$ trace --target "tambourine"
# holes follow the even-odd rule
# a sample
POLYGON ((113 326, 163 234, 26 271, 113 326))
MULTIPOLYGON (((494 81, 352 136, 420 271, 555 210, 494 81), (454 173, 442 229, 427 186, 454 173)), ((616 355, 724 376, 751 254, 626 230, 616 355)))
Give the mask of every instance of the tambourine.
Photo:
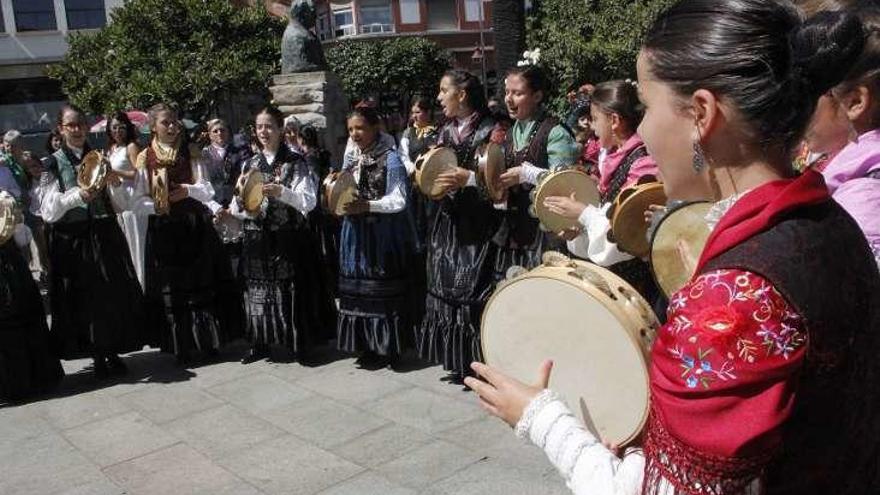
POLYGON ((530 271, 521 270, 500 284, 489 300, 482 317, 481 341, 485 362, 526 383, 531 383, 542 362, 551 358, 555 364, 548 387, 558 393, 594 436, 614 444, 623 446, 635 440, 643 429, 648 415, 649 395, 648 368, 651 346, 659 323, 649 305, 632 286, 608 270, 580 260, 571 260, 557 252, 544 254, 544 264, 530 271))
POLYGON ((14 198, 5 192, 0 195, 0 245, 4 244, 13 237, 15 230, 16 224, 20 222, 21 218, 14 198))
POLYGON ((644 258, 648 256, 650 248, 647 235, 649 225, 645 220, 645 213, 651 205, 666 205, 667 199, 661 182, 647 182, 625 188, 620 192, 607 213, 610 223, 609 240, 615 242, 620 250, 631 254, 639 258, 644 258))
POLYGON ((415 176, 415 180, 423 194, 434 200, 440 199, 445 193, 445 188, 436 184, 436 179, 442 174, 454 170, 458 165, 458 161, 455 154, 451 149, 443 147, 436 147, 426 152, 417 158, 415 163, 416 169, 415 176))
POLYGON ((80 188, 95 191, 100 191, 105 187, 109 169, 108 162, 99 150, 93 150, 85 155, 79 169, 77 176, 77 182, 80 188))
POLYGON ((501 186, 500 176, 506 171, 506 162, 503 148, 499 145, 493 142, 488 142, 484 147, 478 159, 479 170, 489 196, 495 203, 503 202, 506 198, 508 189, 501 186))
POLYGON ((695 266, 686 266, 679 250, 679 244, 683 243, 691 254, 698 259, 711 232, 706 221, 706 216, 713 205, 709 202, 687 202, 675 206, 671 206, 656 224, 651 238, 650 255, 650 265, 657 284, 668 298, 683 287, 693 277, 695 266))
POLYGON ((544 204, 544 200, 550 197, 560 196, 569 197, 574 194, 576 200, 586 205, 592 205, 596 206, 601 203, 596 180, 581 170, 571 168, 548 173, 531 192, 532 202, 530 213, 539 219, 542 229, 550 232, 557 233, 570 229, 580 227, 579 220, 566 218, 549 210, 544 204))
POLYGON ((247 212, 253 214, 259 211, 264 198, 262 190, 264 183, 264 174, 254 167, 241 175, 238 180, 235 190, 235 194, 241 201, 243 209, 247 212))
POLYGON ((161 167, 152 170, 150 175, 151 195, 154 201, 154 207, 156 215, 164 215, 169 213, 170 209, 169 192, 168 171, 167 167, 161 167))
POLYGON ((343 216, 348 205, 357 199, 357 184, 351 171, 346 170, 337 172, 332 172, 323 180, 323 190, 322 201, 326 210, 337 216, 343 216))

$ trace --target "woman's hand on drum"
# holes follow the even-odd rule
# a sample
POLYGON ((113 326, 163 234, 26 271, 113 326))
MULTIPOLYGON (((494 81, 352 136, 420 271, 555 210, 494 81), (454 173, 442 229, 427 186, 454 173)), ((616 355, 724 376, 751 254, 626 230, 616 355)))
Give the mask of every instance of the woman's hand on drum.
POLYGON ((521 174, 522 168, 518 166, 507 169, 507 170, 499 176, 499 181, 502 188, 508 188, 512 187, 521 183, 521 174))
POLYGON ((530 386, 504 374, 491 366, 476 362, 472 363, 471 367, 484 381, 471 377, 465 378, 465 384, 477 393, 480 399, 481 406, 491 414, 500 418, 512 427, 517 424, 529 403, 544 389, 548 387, 553 364, 551 360, 545 360, 539 370, 537 384, 530 386))
POLYGON ((262 191, 264 195, 269 197, 276 198, 280 196, 282 192, 282 185, 274 183, 264 184, 262 187, 262 191))
POLYGON ((178 186, 169 191, 168 197, 169 203, 175 203, 181 201, 189 196, 188 191, 184 186, 178 186))
POLYGON ((547 197, 544 201, 544 206, 551 212, 559 215, 565 218, 574 220, 578 219, 585 209, 586 205, 576 200, 573 192, 569 197, 563 196, 553 196, 547 197))
POLYGON ((369 212, 369 201, 361 199, 357 199, 352 201, 345 205, 344 210, 344 215, 358 215, 363 214, 369 212))
POLYGON ((444 192, 460 189, 465 187, 470 177, 470 171, 461 167, 455 167, 455 169, 439 174, 436 179, 435 184, 439 185, 444 188, 444 192))
POLYGON ((666 207, 662 205, 650 205, 644 214, 645 218, 645 222, 649 225, 653 222, 653 218, 657 215, 661 215, 665 212, 666 207))

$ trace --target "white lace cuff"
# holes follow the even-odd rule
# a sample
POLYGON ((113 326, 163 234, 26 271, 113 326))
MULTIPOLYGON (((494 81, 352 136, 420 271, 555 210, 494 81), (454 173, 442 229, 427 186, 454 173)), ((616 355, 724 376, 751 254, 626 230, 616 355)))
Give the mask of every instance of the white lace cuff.
POLYGON ((542 409, 547 405, 552 402, 560 399, 556 393, 549 389, 544 389, 538 395, 533 398, 524 411, 520 419, 517 423, 515 429, 515 433, 517 437, 523 440, 528 439, 530 430, 535 418, 542 409))

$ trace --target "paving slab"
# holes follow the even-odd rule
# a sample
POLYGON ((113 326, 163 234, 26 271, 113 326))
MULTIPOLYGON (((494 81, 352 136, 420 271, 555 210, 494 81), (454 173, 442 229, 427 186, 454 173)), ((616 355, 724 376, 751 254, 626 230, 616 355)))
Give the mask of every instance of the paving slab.
POLYGON ((379 370, 373 371, 364 370, 353 367, 345 367, 322 373, 318 373, 307 376, 297 381, 297 385, 311 390, 322 395, 330 397, 341 402, 356 405, 378 400, 392 393, 413 387, 413 385, 390 377, 379 370))
POLYGON ((214 395, 245 410, 253 412, 265 411, 288 406, 313 396, 313 392, 297 386, 273 375, 262 373, 256 373, 212 387, 208 390, 214 395))
POLYGON ((145 390, 133 392, 119 397, 119 399, 157 424, 165 423, 190 414, 222 405, 222 401, 192 385, 187 383, 175 383, 169 384, 159 383, 145 390))
POLYGON ((377 471, 391 481, 407 487, 419 489, 430 489, 433 482, 446 478, 470 465, 480 461, 481 455, 444 441, 437 440, 415 449, 406 454, 376 468, 377 471))
MULTIPOLYGON (((413 489, 403 487, 395 484, 377 474, 370 472, 366 472, 325 490, 321 491, 318 495, 419 495, 420 493, 413 489)), ((423 491, 420 495, 425 495, 423 491)))
POLYGON ((214 459, 241 451, 245 451, 262 442, 285 435, 285 431, 258 417, 231 405, 224 405, 216 408, 196 413, 168 423, 166 427, 170 433, 208 457, 214 459))
POLYGON ((476 404, 468 404, 462 401, 450 400, 447 396, 418 388, 404 390, 363 406, 373 412, 392 421, 425 431, 432 434, 458 426, 483 416, 484 414, 476 404))
POLYGON ((328 448, 343 444, 373 430, 377 429, 389 423, 389 421, 365 411, 335 401, 326 397, 315 396, 291 405, 287 405, 258 413, 259 416, 279 427, 319 447, 328 448))
POLYGON ((291 435, 287 435, 264 443, 253 448, 219 460, 220 464, 261 490, 270 494, 286 494, 309 495, 339 483, 365 470, 331 453, 311 445, 291 435))
POLYGON ((140 456, 176 443, 177 439, 155 425, 137 412, 131 412, 69 429, 63 432, 64 437, 73 445, 99 466, 104 467, 140 456))
POLYGON ((401 425, 392 423, 330 449, 334 453, 362 466, 373 468, 407 454, 411 451, 432 441, 432 437, 416 429, 401 425))
POLYGON ((112 481, 125 488, 130 495, 259 495, 260 491, 214 463, 185 444, 176 444, 165 449, 109 467, 104 471, 112 481))
POLYGON ((54 427, 60 429, 66 429, 71 428, 131 411, 130 407, 117 398, 95 393, 83 393, 81 394, 47 400, 34 405, 37 413, 43 417, 54 427))

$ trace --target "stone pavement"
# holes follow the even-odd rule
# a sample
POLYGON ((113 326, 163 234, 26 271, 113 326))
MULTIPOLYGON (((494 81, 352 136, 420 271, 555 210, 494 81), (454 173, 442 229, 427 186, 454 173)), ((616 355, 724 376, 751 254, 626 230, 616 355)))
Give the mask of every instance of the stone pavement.
POLYGON ((126 358, 131 373, 119 380, 96 381, 88 369, 89 360, 64 362, 68 375, 57 392, 33 402, 0 408, 0 494, 75 495, 133 494, 137 495, 230 494, 358 495, 459 494, 501 495, 569 493, 541 451, 518 441, 507 426, 482 412, 473 394, 440 380, 446 374, 437 366, 427 367, 409 358, 403 371, 357 369, 353 359, 335 355, 323 356, 323 364, 308 368, 297 363, 258 362, 245 366, 236 361, 244 350, 232 348, 211 364, 188 368, 178 367, 171 356, 148 350, 126 358))

